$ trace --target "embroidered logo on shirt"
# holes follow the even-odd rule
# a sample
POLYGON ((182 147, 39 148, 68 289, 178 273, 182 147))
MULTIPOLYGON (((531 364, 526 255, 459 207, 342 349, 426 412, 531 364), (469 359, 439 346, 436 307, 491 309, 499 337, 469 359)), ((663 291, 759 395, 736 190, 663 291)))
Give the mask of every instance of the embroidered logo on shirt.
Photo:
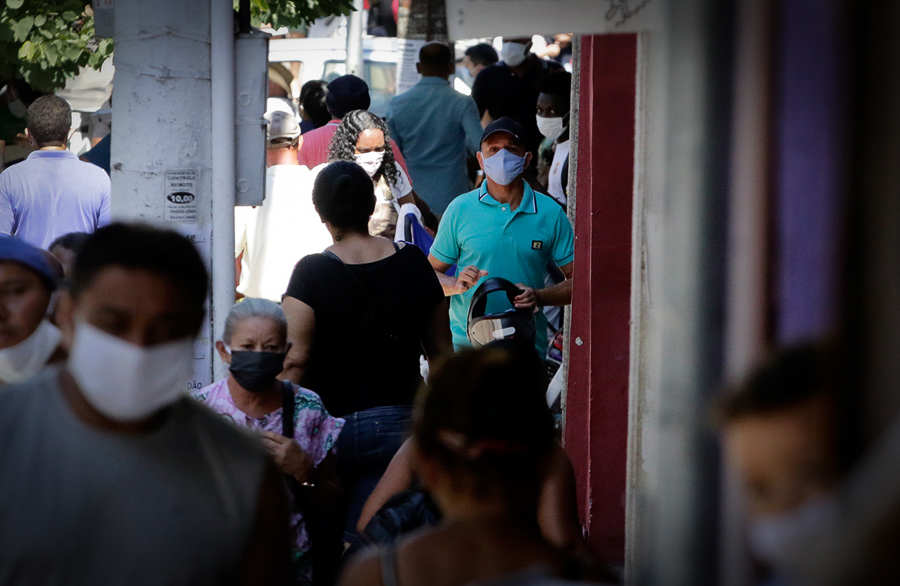
POLYGON ((531 246, 533 250, 541 250, 542 248, 543 242, 539 240, 533 240, 531 246))

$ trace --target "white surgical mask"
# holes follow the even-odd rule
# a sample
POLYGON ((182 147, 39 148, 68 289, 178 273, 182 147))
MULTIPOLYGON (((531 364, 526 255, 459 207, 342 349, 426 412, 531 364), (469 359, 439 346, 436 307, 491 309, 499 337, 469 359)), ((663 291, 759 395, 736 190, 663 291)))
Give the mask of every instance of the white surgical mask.
POLYGON ((565 122, 565 116, 561 117, 544 117, 537 114, 536 119, 538 129, 542 135, 551 140, 556 140, 564 131, 566 127, 565 122))
POLYGON ((76 325, 75 335, 68 362, 68 369, 88 402, 99 412, 113 420, 124 422, 147 418, 187 394, 188 383, 192 380, 194 348, 194 338, 186 338, 149 347, 139 346, 107 333, 80 320, 76 325))
POLYGON ((503 62, 508 65, 514 67, 521 64, 525 61, 527 54, 527 48, 524 44, 513 42, 504 42, 501 47, 500 56, 503 62))
POLYGON ((748 545, 755 556, 777 571, 783 571, 791 566, 790 560, 798 548, 802 548, 806 541, 820 532, 831 528, 839 514, 837 499, 830 495, 817 498, 787 513, 760 518, 750 523, 748 531, 748 545))
POLYGON ((525 157, 520 157, 512 153, 505 149, 502 149, 490 157, 484 158, 482 153, 483 168, 485 173, 491 180, 500 185, 508 185, 524 172, 525 162, 525 157))
POLYGON ((27 106, 20 99, 16 98, 16 99, 8 104, 9 112, 14 116, 18 118, 27 118, 27 106))
POLYGON ((384 155, 384 151, 370 151, 372 152, 355 154, 355 162, 363 168, 370 177, 373 177, 381 167, 384 155))
POLYGON ((59 329, 47 320, 43 320, 35 331, 28 337, 17 345, 0 350, 0 380, 10 384, 19 383, 31 377, 39 371, 58 347, 62 336, 59 329))

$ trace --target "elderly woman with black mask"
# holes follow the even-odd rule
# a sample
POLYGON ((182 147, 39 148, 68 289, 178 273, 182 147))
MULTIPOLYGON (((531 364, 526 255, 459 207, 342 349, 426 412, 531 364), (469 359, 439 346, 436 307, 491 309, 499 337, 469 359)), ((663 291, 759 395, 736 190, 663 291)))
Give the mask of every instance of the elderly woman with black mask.
POLYGON ((331 455, 344 421, 328 414, 318 394, 276 377, 281 373, 288 346, 286 341, 287 323, 281 307, 272 301, 256 298, 247 298, 232 307, 226 319, 223 337, 215 343, 220 357, 229 367, 229 376, 195 392, 193 397, 238 425, 259 432, 263 444, 285 476, 292 504, 290 522, 295 572, 298 584, 312 583, 313 571, 326 571, 318 564, 313 568, 312 546, 317 538, 312 516, 326 512, 339 499, 339 489, 331 455))

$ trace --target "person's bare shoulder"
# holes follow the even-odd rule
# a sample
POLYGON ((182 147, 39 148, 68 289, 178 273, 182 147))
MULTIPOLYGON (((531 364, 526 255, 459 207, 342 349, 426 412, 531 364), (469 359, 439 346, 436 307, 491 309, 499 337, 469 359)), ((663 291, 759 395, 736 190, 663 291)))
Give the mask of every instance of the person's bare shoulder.
POLYGON ((338 586, 382 586, 382 577, 379 548, 371 548, 360 553, 351 559, 342 572, 338 581, 338 586))

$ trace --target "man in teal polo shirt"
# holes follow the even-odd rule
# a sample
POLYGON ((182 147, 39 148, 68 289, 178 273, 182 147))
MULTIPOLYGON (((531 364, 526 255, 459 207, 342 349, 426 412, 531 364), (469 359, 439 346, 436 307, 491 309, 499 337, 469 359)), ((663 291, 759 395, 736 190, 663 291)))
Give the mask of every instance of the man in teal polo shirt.
POLYGON ((525 132, 522 126, 510 118, 504 116, 488 125, 483 134, 477 158, 486 178, 481 188, 461 195, 451 202, 443 217, 429 257, 447 296, 451 296, 450 320, 454 347, 469 347, 466 331, 469 303, 475 287, 484 276, 502 277, 516 284, 524 291, 514 299, 516 307, 534 309, 536 313, 536 347, 541 356, 546 355, 546 318, 538 309, 543 306, 561 306, 571 303, 571 283, 574 242, 572 228, 563 208, 550 197, 536 192, 523 180, 522 175, 531 158, 523 139, 525 132), (557 265, 566 278, 560 283, 544 288, 544 277, 551 262, 557 265), (454 278, 445 274, 453 263, 460 268, 454 278))

